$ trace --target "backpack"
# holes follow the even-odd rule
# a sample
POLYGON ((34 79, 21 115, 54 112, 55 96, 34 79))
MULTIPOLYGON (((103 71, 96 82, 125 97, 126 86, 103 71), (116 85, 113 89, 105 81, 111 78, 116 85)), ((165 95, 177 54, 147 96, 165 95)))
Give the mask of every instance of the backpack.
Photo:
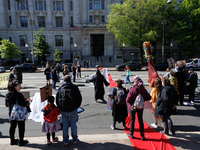
POLYGON ((62 108, 73 108, 75 104, 75 99, 74 101, 73 95, 74 95, 72 91, 72 86, 68 85, 64 85, 62 88, 61 86, 60 93, 59 103, 62 108))
POLYGON ((118 105, 122 105, 126 103, 126 95, 123 89, 124 88, 118 88, 117 86, 116 90, 117 88, 117 97, 116 95, 115 100, 118 105))
POLYGON ((140 93, 139 93, 135 100, 134 105, 132 106, 134 106, 138 109, 143 109, 144 107, 144 99, 140 93))

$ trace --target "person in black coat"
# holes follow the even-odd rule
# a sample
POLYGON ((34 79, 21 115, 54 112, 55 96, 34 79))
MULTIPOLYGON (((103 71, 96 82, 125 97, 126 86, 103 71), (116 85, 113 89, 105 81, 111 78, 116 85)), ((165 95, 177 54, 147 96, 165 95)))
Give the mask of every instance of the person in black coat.
POLYGON ((73 76, 73 82, 75 82, 76 76, 76 69, 75 64, 72 64, 71 68, 73 76))
POLYGON ((50 75, 51 71, 50 70, 50 66, 48 64, 46 68, 44 71, 44 75, 46 75, 46 85, 48 85, 49 84, 50 86, 50 75))
POLYGON ((127 110, 126 103, 121 105, 118 105, 115 100, 115 98, 117 95, 117 88, 118 88, 120 89, 122 88, 126 96, 128 93, 124 87, 122 86, 123 82, 123 81, 119 79, 115 82, 117 82, 117 87, 116 89, 115 87, 113 90, 113 94, 112 92, 111 98, 113 99, 112 110, 113 121, 113 125, 111 125, 111 129, 113 129, 114 131, 117 120, 120 124, 121 121, 123 124, 123 125, 122 129, 126 129, 125 122, 127 115, 128 115, 127 110))
POLYGON ((52 75, 52 88, 55 89, 56 89, 57 76, 58 78, 57 74, 56 65, 55 67, 53 64, 51 73, 52 75))
POLYGON ((194 104, 195 94, 195 90, 197 86, 197 82, 198 78, 197 73, 195 73, 193 68, 189 68, 188 70, 189 76, 188 80, 186 81, 189 82, 189 86, 187 87, 189 95, 189 103, 194 104))
POLYGON ((179 71, 175 73, 174 77, 175 76, 177 78, 178 82, 179 95, 180 105, 183 105, 184 93, 185 89, 185 85, 187 78, 187 74, 184 70, 184 66, 183 65, 178 68, 179 71))
POLYGON ((173 135, 175 132, 173 128, 173 124, 171 119, 169 118, 172 114, 172 110, 175 109, 178 102, 177 101, 177 93, 173 85, 170 85, 170 80, 168 78, 164 77, 162 79, 162 83, 163 87, 159 93, 156 102, 156 107, 155 105, 154 115, 157 116, 161 117, 162 119, 163 126, 164 130, 163 131, 159 131, 163 134, 169 134, 168 127, 168 122, 170 122, 170 129, 173 135))
POLYGON ((89 80, 89 81, 94 83, 95 89, 95 101, 96 103, 99 98, 100 100, 101 98, 102 102, 106 102, 104 99, 104 93, 105 95, 104 86, 103 84, 105 84, 107 87, 109 84, 104 77, 100 72, 98 68, 97 67, 96 75, 93 76, 92 79, 89 80))
POLYGON ((13 81, 13 80, 17 79, 16 69, 14 68, 12 71, 12 73, 10 73, 9 78, 9 82, 13 81))
MULTIPOLYGON (((13 82, 9 82, 8 87, 8 93, 6 95, 5 100, 5 104, 9 109, 9 117, 10 119, 11 112, 13 108, 13 107, 16 103, 16 101, 18 101, 18 105, 22 106, 26 106, 27 107, 27 111, 30 112, 29 103, 30 103, 30 99, 25 100, 24 96, 20 93, 17 91, 19 87, 17 82, 15 81, 11 81, 13 82)), ((9 143, 12 145, 16 145, 18 143, 18 139, 15 139, 15 130, 17 125, 18 125, 19 131, 19 139, 20 137, 19 146, 21 146, 25 145, 29 142, 26 140, 24 140, 25 126, 25 121, 10 120, 10 128, 9 133, 11 142, 9 143)))

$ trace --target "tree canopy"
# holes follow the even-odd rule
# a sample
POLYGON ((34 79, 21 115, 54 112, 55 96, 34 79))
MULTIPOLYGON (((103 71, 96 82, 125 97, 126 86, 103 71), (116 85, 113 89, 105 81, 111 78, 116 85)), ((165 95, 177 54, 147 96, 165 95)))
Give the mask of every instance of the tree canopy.
POLYGON ((34 52, 34 57, 39 57, 37 56, 44 57, 50 54, 51 47, 50 46, 46 41, 44 36, 42 35, 43 27, 41 30, 37 32, 35 30, 34 33, 34 38, 33 42, 34 52))
POLYGON ((61 58, 60 57, 62 52, 57 49, 55 49, 54 58, 55 63, 56 62, 60 62, 61 60, 61 58))
POLYGON ((20 57, 21 52, 22 53, 15 44, 11 42, 7 39, 4 39, 0 41, 1 42, 0 49, 1 54, 0 52, 0 54, 2 59, 7 59, 8 57, 11 61, 13 58, 17 58, 20 57))

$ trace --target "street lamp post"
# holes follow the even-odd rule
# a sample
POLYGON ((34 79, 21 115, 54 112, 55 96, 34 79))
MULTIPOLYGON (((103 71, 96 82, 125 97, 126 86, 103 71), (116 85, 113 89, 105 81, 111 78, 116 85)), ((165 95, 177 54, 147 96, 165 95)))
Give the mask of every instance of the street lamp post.
POLYGON ((26 42, 25 46, 27 49, 27 55, 26 60, 28 64, 28 44, 26 42))
POLYGON ((171 53, 170 54, 172 59, 172 51, 173 43, 170 44, 171 49, 171 53))
MULTIPOLYGON (((78 44, 74 43, 75 53, 74 51, 75 58, 74 56, 75 61, 77 60, 76 51, 77 45, 78 44)), ((75 63, 76 63, 77 62, 75 62, 75 63)))
POLYGON ((22 1, 19 0, 14 0, 17 2, 21 3, 22 6, 23 4, 23 6, 28 12, 28 14, 30 18, 28 21, 29 24, 31 24, 31 40, 32 44, 31 42, 32 49, 31 47, 32 51, 32 61, 34 65, 34 55, 33 42, 33 30, 32 23, 33 25, 35 21, 33 20, 32 19, 31 15, 29 11, 26 6, 25 7, 23 3, 20 2, 22 1))
MULTIPOLYGON (((162 64, 164 61, 164 32, 165 20, 165 16, 168 5, 167 6, 165 9, 164 14, 164 18, 163 16, 164 19, 162 25, 163 23, 163 33, 162 46, 162 64)), ((171 4, 172 2, 173 1, 169 0, 167 2, 167 4, 171 4)))

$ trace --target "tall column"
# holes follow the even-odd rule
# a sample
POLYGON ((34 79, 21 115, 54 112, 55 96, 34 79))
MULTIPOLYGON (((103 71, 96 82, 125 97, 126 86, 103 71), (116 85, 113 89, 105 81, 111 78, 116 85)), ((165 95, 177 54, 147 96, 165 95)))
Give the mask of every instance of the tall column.
POLYGON ((64 26, 65 30, 67 28, 69 28, 70 18, 70 1, 68 0, 64 0, 64 10, 65 14, 64 19, 64 26))
POLYGON ((83 8, 82 6, 83 10, 82 8, 83 12, 83 24, 84 22, 88 23, 88 18, 87 20, 88 16, 87 14, 88 8, 88 3, 90 3, 86 0, 83 0, 83 8))
POLYGON ((74 21, 74 25, 80 27, 81 26, 80 21, 80 9, 81 11, 80 6, 80 0, 75 0, 72 2, 74 3, 73 6, 74 17, 73 15, 74 21))
POLYGON ((52 28, 53 27, 52 24, 52 19, 53 21, 52 17, 53 19, 52 12, 53 10, 52 5, 53 1, 51 0, 47 0, 46 2, 47 16, 47 26, 46 24, 47 28, 52 28))
MULTIPOLYGON (((34 0, 29 0, 28 3, 29 7, 28 5, 29 9, 29 10, 31 17, 32 20, 35 20, 34 9, 34 0)), ((32 24, 33 30, 35 28, 35 24, 32 24)), ((29 23, 29 28, 31 28, 31 26, 29 23)), ((30 15, 29 18, 30 20, 30 15)))
MULTIPOLYGON (((11 15, 12 25, 11 24, 10 28, 16 28, 17 26, 16 12, 16 6, 17 2, 14 0, 10 0, 11 11, 11 15)), ((2 6, 1 3, 0 6, 2 6)), ((2 9, 0 9, 0 10, 4 10, 2 9)), ((3 6, 4 6, 4 5, 3 4, 3 6)))

